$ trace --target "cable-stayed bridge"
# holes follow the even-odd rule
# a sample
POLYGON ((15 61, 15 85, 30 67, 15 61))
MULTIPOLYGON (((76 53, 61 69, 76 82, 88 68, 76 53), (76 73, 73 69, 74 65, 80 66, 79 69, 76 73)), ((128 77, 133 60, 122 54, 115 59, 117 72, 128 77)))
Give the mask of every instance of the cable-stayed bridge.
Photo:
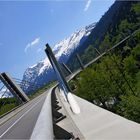
MULTIPOLYGON (((95 62, 103 56, 106 55, 112 51, 122 43, 129 39, 133 35, 130 35, 124 39, 116 45, 110 49, 106 50, 105 52, 101 53, 96 49, 95 50, 98 54, 98 56, 87 64, 85 66, 82 62, 78 54, 77 57, 79 64, 81 68, 73 73, 64 63, 63 65, 70 75, 65 79, 63 72, 55 58, 48 44, 47 43, 45 51, 57 75, 58 79, 58 83, 49 89, 39 96, 31 100, 26 95, 24 92, 24 86, 31 84, 29 81, 21 81, 20 79, 12 78, 5 73, 1 73, 1 80, 4 84, 1 88, 1 92, 4 88, 2 96, 3 98, 9 90, 15 98, 17 102, 17 107, 0 117, 0 138, 3 139, 44 139, 83 139, 108 140, 140 140, 140 124, 134 122, 126 119, 122 117, 90 103, 83 99, 72 94, 67 82, 75 77, 79 73, 91 64, 95 62)), ((6 105, 3 101, 1 107, 6 105)), ((11 97, 10 92, 7 96, 11 97)))

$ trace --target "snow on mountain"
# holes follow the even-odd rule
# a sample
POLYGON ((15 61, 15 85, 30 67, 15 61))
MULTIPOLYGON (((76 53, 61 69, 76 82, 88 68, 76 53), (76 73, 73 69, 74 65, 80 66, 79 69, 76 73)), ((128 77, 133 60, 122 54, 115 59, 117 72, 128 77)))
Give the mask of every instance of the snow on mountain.
MULTIPOLYGON (((80 30, 78 30, 72 34, 71 35, 71 36, 63 40, 57 44, 52 48, 53 52, 55 55, 55 56, 59 62, 63 62, 66 63, 72 54, 87 38, 91 32, 92 30, 95 26, 95 24, 90 24, 92 25, 87 26, 84 28, 80 30)), ((23 81, 27 81, 33 84, 36 89, 37 86, 41 86, 46 83, 52 80, 54 80, 56 79, 56 75, 55 75, 51 65, 47 57, 45 59, 30 67, 26 70, 23 76, 23 81)), ((27 89, 33 89, 33 86, 32 88, 30 83, 26 88, 27 89)))
POLYGON ((1 90, 0 93, 0 98, 6 98, 13 97, 12 93, 7 89, 5 88, 1 90))

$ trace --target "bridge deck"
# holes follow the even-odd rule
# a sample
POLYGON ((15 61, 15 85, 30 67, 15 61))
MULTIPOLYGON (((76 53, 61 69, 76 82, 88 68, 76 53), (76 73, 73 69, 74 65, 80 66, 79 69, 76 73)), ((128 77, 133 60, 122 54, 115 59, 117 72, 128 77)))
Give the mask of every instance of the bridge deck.
MULTIPOLYGON (((63 105, 65 110, 69 116, 69 118, 71 118, 73 123, 74 123, 79 130, 79 132, 83 135, 85 139, 92 139, 97 140, 101 139, 114 140, 138 140, 140 139, 140 124, 138 124, 113 113, 99 107, 87 101, 76 96, 74 96, 80 107, 81 111, 81 113, 77 115, 73 114, 68 103, 67 103, 61 95, 57 89, 58 96, 59 98, 58 99, 63 105)), ((61 127, 63 127, 64 123, 60 123, 61 127)))
POLYGON ((71 117, 67 111, 63 103, 63 102, 67 102, 66 101, 59 99, 61 98, 58 94, 56 95, 59 102, 59 105, 63 107, 62 108, 59 112, 63 114, 64 115, 66 115, 66 118, 56 124, 70 133, 72 133, 76 139, 77 138, 78 138, 83 140, 84 138, 78 127, 76 126, 71 117))

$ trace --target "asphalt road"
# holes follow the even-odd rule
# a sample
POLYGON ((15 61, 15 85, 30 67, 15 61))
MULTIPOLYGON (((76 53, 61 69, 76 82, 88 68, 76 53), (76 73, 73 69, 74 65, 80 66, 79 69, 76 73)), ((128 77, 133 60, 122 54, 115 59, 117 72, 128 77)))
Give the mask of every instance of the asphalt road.
POLYGON ((46 98, 48 90, 46 92, 35 99, 27 103, 26 107, 6 122, 0 126, 0 139, 30 139, 30 137, 31 135, 37 120, 39 115, 44 102, 46 98))

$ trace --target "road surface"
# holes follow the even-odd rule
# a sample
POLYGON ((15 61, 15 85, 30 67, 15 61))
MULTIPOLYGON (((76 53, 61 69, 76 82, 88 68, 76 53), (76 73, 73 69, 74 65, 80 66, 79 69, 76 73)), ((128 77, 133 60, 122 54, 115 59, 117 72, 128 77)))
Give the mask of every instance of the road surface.
POLYGON ((47 91, 38 97, 27 103, 25 108, 21 110, 21 111, 4 123, 5 124, 0 125, 0 139, 30 139, 31 135, 37 120, 40 113, 42 107, 47 95, 48 91, 47 91))

